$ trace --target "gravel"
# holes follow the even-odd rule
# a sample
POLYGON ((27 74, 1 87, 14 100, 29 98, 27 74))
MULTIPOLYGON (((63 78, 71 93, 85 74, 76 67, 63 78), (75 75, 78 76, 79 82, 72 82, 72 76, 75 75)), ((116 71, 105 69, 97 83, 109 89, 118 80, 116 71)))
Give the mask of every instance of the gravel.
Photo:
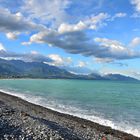
POLYGON ((134 136, 120 131, 114 130, 109 127, 103 126, 93 122, 69 115, 60 113, 28 102, 16 97, 3 93, 0 92, 0 140, 140 140, 140 138, 138 138, 134 136))

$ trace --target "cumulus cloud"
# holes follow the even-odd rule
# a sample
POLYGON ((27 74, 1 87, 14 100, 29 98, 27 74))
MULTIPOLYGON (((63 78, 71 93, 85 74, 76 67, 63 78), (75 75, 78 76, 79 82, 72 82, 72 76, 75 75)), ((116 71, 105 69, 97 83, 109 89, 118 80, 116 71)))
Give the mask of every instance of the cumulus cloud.
MULTIPOLYGON (((26 32, 27 31, 32 32, 29 42, 22 42, 22 45, 29 45, 33 43, 44 43, 54 47, 60 48, 71 54, 80 54, 84 56, 90 56, 94 57, 99 61, 105 61, 107 62, 116 60, 125 59, 140 58, 140 52, 136 52, 118 41, 105 38, 98 38, 92 37, 86 34, 86 30, 96 30, 103 26, 107 25, 107 22, 111 20, 111 18, 118 18, 125 17, 127 13, 116 13, 113 17, 105 13, 100 13, 96 15, 92 15, 87 17, 76 23, 71 22, 71 25, 69 22, 65 22, 65 17, 68 17, 66 10, 70 4, 69 0, 52 0, 54 1, 46 0, 25 0, 23 5, 21 9, 25 12, 24 16, 21 14, 21 11, 16 13, 11 12, 7 9, 0 7, 0 32, 5 32, 8 39, 16 39, 18 35, 22 32, 26 32), (51 22, 55 22, 59 23, 57 28, 51 28, 51 22), (45 21, 44 24, 52 29, 50 29, 40 24, 39 20, 45 21), (26 15, 26 18, 24 17, 26 15)), ((63 59, 57 56, 51 55, 52 59, 57 63, 55 65, 63 64, 63 59), (60 61, 56 62, 56 58, 60 61)), ((139 38, 132 40, 132 44, 138 44, 139 38)), ((137 0, 132 0, 134 5, 138 4, 137 0)), ((31 54, 36 56, 37 54, 31 54)))
POLYGON ((136 52, 132 50, 127 48, 126 46, 119 42, 118 41, 105 38, 95 38, 94 40, 88 37, 85 32, 81 31, 70 32, 64 33, 63 34, 58 32, 54 30, 48 30, 46 31, 37 33, 32 36, 31 36, 29 44, 30 43, 45 43, 50 44, 54 47, 58 47, 64 49, 66 52, 74 54, 80 54, 84 56, 92 56, 96 58, 104 58, 112 60, 126 59, 139 58, 140 56, 140 52, 136 52))
POLYGON ((6 32, 6 36, 9 40, 10 39, 14 40, 18 38, 16 37, 21 33, 19 32, 8 32, 7 34, 6 32))
POLYGON ((139 79, 140 79, 140 72, 136 71, 138 72, 134 71, 131 71, 131 74, 135 77, 139 79))
POLYGON ((53 24, 53 22, 58 25, 67 19, 68 16, 66 10, 70 4, 70 1, 68 0, 32 0, 28 1, 30 0, 25 0, 24 5, 23 4, 22 9, 24 12, 25 13, 29 14, 31 19, 36 19, 46 24, 46 23, 53 24))
POLYGON ((91 16, 90 18, 85 21, 85 22, 89 27, 89 29, 93 29, 94 30, 98 29, 98 28, 103 26, 107 24, 103 22, 109 18, 111 16, 106 13, 100 13, 97 15, 91 16))
POLYGON ((104 25, 106 24, 103 22, 109 18, 109 15, 106 13, 99 13, 98 15, 94 15, 90 17, 87 18, 87 19, 80 21, 76 24, 73 24, 63 23, 59 26, 58 31, 60 33, 65 33, 69 32, 82 31, 86 29, 90 29, 95 30, 104 25))
POLYGON ((19 13, 12 13, 7 9, 0 7, 0 32, 6 32, 8 37, 11 38, 16 38, 16 37, 15 33, 20 32, 33 31, 37 31, 44 30, 45 26, 38 24, 35 23, 31 21, 24 18, 21 13, 17 12, 19 13), (8 32, 11 32, 9 35, 8 32))
POLYGON ((66 66, 72 63, 72 58, 71 57, 67 57, 65 58, 57 54, 52 54, 48 55, 48 59, 49 58, 54 61, 48 63, 48 64, 56 66, 66 66))
POLYGON ((132 40, 129 45, 129 46, 133 47, 140 46, 140 37, 136 37, 133 39, 132 40))
POLYGON ((65 69, 68 71, 74 74, 88 74, 93 72, 93 70, 87 67, 88 64, 89 63, 81 60, 75 63, 71 63, 73 62, 72 60, 70 64, 66 65, 63 65, 59 67, 65 69))
POLYGON ((84 67, 88 64, 87 63, 83 61, 79 61, 77 65, 77 67, 84 67))
POLYGON ((124 47, 124 45, 118 41, 105 38, 97 38, 93 39, 95 40, 95 42, 101 43, 99 44, 105 47, 109 48, 113 51, 111 52, 117 52, 115 51, 120 52, 126 50, 124 51, 128 50, 124 47))
POLYGON ((0 46, 0 59, 11 60, 21 60, 27 62, 44 62, 42 63, 47 64, 59 67, 60 68, 65 69, 70 72, 72 73, 79 74, 88 74, 92 72, 92 70, 90 70, 90 69, 86 67, 86 63, 82 61, 78 61, 80 62, 76 65, 73 65, 73 61, 71 57, 63 57, 57 54, 50 54, 46 56, 39 54, 39 52, 35 51, 34 50, 29 53, 23 54, 16 53, 12 52, 6 51, 3 45, 1 43, 0 46))
POLYGON ((45 62, 45 64, 47 64, 59 67, 60 68, 65 69, 70 72, 76 74, 88 74, 94 71, 88 68, 87 67, 87 62, 81 61, 77 62, 77 64, 74 64, 72 58, 70 57, 63 57, 57 54, 48 54, 50 55, 46 56, 52 60, 52 62, 45 62))
POLYGON ((80 31, 85 29, 88 27, 81 21, 79 22, 77 23, 79 24, 72 24, 74 25, 63 23, 62 23, 58 29, 58 32, 61 33, 65 33, 69 32, 80 31))
POLYGON ((131 3, 135 6, 135 10, 139 13, 140 13, 140 0, 131 0, 131 3))
POLYGON ((4 44, 0 43, 0 51, 6 51, 6 50, 3 45, 4 44))
POLYGON ((118 59, 118 60, 121 59, 127 59, 140 58, 140 52, 137 52, 131 49, 128 49, 126 46, 119 42, 115 40, 111 40, 106 38, 95 38, 94 40, 97 42, 99 42, 99 45, 109 48, 110 56, 111 57, 105 57, 108 58, 111 60, 118 59))

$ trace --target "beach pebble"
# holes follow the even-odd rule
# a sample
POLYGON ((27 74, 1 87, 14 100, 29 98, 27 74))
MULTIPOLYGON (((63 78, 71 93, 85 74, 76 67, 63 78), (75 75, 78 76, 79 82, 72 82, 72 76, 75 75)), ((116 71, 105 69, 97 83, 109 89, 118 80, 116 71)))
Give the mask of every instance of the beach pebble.
POLYGON ((64 119, 62 114, 55 113, 47 111, 47 113, 43 112, 43 110, 39 111, 36 110, 41 108, 39 107, 33 106, 32 104, 25 102, 25 106, 23 101, 18 100, 18 103, 22 102, 22 106, 16 105, 16 101, 12 100, 9 104, 13 104, 9 106, 5 102, 1 101, 1 97, 0 100, 0 140, 139 140, 137 139, 128 139, 131 137, 127 136, 123 138, 123 139, 119 137, 115 137, 113 132, 112 129, 107 129, 106 131, 104 126, 104 131, 100 132, 98 126, 91 127, 91 125, 86 124, 85 121, 77 120, 77 118, 73 119, 72 120, 70 116, 66 115, 64 119), (35 112, 32 108, 36 108, 35 112), (96 127, 98 128, 96 131, 96 127), (13 105, 14 107, 11 106, 13 105))

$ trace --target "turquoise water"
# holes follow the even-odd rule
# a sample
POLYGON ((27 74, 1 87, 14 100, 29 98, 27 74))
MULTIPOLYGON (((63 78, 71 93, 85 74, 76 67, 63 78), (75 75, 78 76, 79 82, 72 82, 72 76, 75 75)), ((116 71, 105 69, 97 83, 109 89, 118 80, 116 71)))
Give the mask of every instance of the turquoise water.
POLYGON ((138 82, 101 81, 76 80, 49 80, 51 79, 45 80, 39 79, 35 80, 31 79, 23 79, 21 80, 0 80, 0 87, 1 91, 4 91, 10 94, 15 95, 34 103, 62 112, 74 115, 83 118, 105 125, 110 126, 115 129, 121 130, 135 135, 140 137, 140 83, 138 82))

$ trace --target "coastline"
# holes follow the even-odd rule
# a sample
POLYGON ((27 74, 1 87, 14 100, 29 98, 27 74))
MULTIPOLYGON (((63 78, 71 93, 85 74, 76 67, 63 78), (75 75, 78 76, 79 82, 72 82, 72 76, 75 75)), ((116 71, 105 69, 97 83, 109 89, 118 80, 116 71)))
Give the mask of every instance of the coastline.
MULTIPOLYGON (((97 123, 91 122, 91 121, 80 118, 70 115, 51 110, 51 109, 46 108, 39 105, 34 104, 24 100, 18 97, 1 92, 0 93, 0 108, 4 110, 7 108, 15 111, 16 116, 19 112, 19 116, 15 117, 19 117, 19 121, 21 118, 21 124, 20 129, 25 130, 22 128, 23 126, 26 127, 26 125, 24 126, 24 120, 25 122, 25 125, 28 121, 29 124, 32 123, 34 129, 34 126, 36 129, 36 125, 32 122, 36 121, 39 125, 41 129, 42 125, 45 130, 43 132, 39 130, 38 129, 38 133, 42 133, 46 131, 51 130, 52 133, 47 133, 42 136, 44 139, 48 139, 48 137, 55 139, 100 139, 104 138, 108 140, 140 140, 140 138, 137 137, 127 133, 112 129, 111 127, 104 126, 97 123), (26 117, 26 121, 24 119, 26 117)), ((2 117, 3 119, 9 116, 12 121, 11 115, 12 114, 5 114, 8 116, 4 116, 3 112, 0 112, 1 119, 0 124, 2 121, 2 117)), ((34 134, 37 139, 37 135, 36 131, 31 129, 31 132, 34 133, 34 134)), ((1 136, 0 134, 0 138, 3 138, 2 134, 1 136)), ((14 112, 13 114, 12 116, 14 116, 14 112)))

